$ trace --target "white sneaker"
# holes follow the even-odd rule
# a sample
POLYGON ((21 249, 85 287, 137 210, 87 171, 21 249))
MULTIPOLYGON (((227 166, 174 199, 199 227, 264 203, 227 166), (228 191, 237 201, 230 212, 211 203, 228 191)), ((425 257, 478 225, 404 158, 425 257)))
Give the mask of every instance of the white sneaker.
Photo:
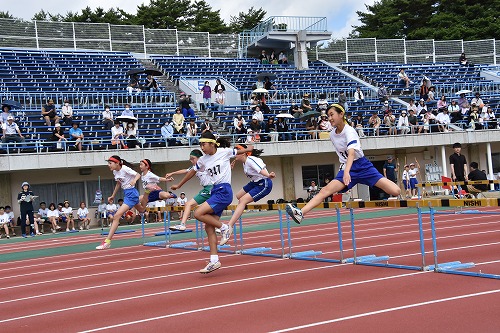
POLYGON ((168 228, 173 231, 184 231, 186 230, 186 226, 182 224, 177 225, 171 226, 168 228))
POLYGON ((216 234, 220 235, 221 234, 221 230, 219 228, 215 228, 215 230, 216 234))
POLYGON ((207 274, 212 272, 220 268, 221 266, 220 260, 215 263, 209 262, 206 267, 200 270, 199 272, 203 274, 207 274))
POLYGON ((110 242, 111 244, 110 240, 108 243, 105 239, 100 245, 96 247, 97 250, 108 249, 110 248, 110 242))
POLYGON ((69 232, 71 230, 68 228, 67 227, 66 232, 69 232))
POLYGON ((298 208, 289 203, 289 204, 286 205, 286 211, 289 216, 298 224, 300 224, 303 218, 303 216, 302 211, 298 208))
POLYGON ((227 229, 221 232, 222 236, 219 245, 225 245, 230 239, 232 234, 232 230, 234 230, 230 227, 227 228, 227 229))

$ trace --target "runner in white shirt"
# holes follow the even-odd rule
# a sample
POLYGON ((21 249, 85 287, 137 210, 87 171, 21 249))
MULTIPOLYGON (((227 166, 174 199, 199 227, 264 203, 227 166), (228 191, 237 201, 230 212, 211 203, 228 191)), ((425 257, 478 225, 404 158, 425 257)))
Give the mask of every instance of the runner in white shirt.
POLYGON ((345 110, 340 104, 333 104, 329 106, 327 113, 330 121, 334 129, 330 133, 330 138, 340 161, 340 166, 339 171, 335 179, 331 181, 301 209, 291 204, 287 204, 286 211, 295 222, 300 224, 303 216, 333 194, 341 192, 354 186, 359 183, 370 186, 375 186, 392 196, 396 197, 400 195, 400 189, 398 185, 381 175, 368 159, 366 159, 360 145, 359 137, 356 130, 347 124, 345 116, 345 110))
MULTIPOLYGON (((238 204, 229 222, 228 223, 229 227, 222 235, 219 245, 225 245, 230 238, 233 230, 233 226, 243 213, 246 205, 252 202, 256 202, 262 199, 272 191, 273 184, 271 179, 275 178, 275 172, 268 172, 266 165, 261 158, 259 158, 263 151, 254 148, 253 151, 249 153, 237 155, 234 161, 241 161, 243 164, 243 169, 245 174, 251 181, 241 189, 236 195, 238 200, 238 204)), ((247 146, 242 144, 235 147, 239 150, 247 148, 247 146)))
POLYGON ((172 197, 169 192, 162 189, 158 184, 161 181, 167 182, 169 181, 173 181, 173 178, 169 177, 160 177, 152 172, 152 162, 148 159, 144 159, 139 163, 141 174, 141 179, 144 190, 145 190, 144 195, 140 195, 140 203, 142 207, 142 212, 145 210, 148 202, 154 202, 158 200, 166 200, 172 197))
POLYGON ((85 230, 83 229, 89 230, 91 221, 90 217, 88 215, 89 213, 87 208, 85 202, 81 202, 80 205, 80 207, 77 212, 78 218, 79 219, 81 223, 79 227, 80 230, 85 230))
POLYGON ((108 202, 114 200, 115 197, 120 187, 122 188, 124 196, 124 202, 118 209, 113 218, 112 227, 111 225, 107 238, 95 249, 106 249, 110 248, 111 240, 119 225, 120 217, 124 215, 129 210, 134 207, 141 213, 143 209, 139 201, 139 192, 135 187, 136 183, 142 176, 131 168, 131 164, 116 155, 113 155, 107 160, 109 169, 113 172, 116 185, 112 194, 108 199, 108 202))
POLYGON ((213 187, 209 199, 198 207, 195 212, 195 218, 204 223, 210 249, 210 261, 205 268, 201 269, 200 273, 209 273, 221 267, 217 252, 217 236, 214 228, 219 228, 222 233, 228 229, 228 225, 221 222, 220 217, 222 213, 232 201, 233 195, 230 183, 231 179, 231 166, 230 159, 236 155, 253 151, 253 146, 250 146, 246 149, 240 150, 229 148, 230 144, 226 139, 220 138, 216 140, 214 134, 207 131, 201 135, 200 144, 201 149, 205 155, 199 158, 194 168, 186 174, 179 184, 172 186, 172 189, 180 188, 183 184, 193 177, 197 171, 206 172, 208 178, 213 187))

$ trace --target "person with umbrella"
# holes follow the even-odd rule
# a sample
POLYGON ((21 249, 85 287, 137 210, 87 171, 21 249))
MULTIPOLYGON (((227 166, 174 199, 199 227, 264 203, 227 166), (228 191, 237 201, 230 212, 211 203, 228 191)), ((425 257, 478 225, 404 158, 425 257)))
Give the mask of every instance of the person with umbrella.
POLYGON ((140 86, 138 74, 132 74, 131 76, 130 74, 130 79, 127 88, 126 88, 129 94, 131 94, 135 91, 137 92, 141 92, 141 88, 140 86))
POLYGON ((14 117, 10 114, 7 118, 7 122, 3 123, 2 124, 2 128, 3 134, 1 139, 2 143, 8 143, 12 142, 21 143, 25 141, 25 139, 20 130, 18 126, 14 121, 14 117))
POLYGON ((159 91, 159 88, 158 84, 154 78, 151 74, 148 74, 146 80, 144 87, 145 89, 149 89, 151 91, 159 91))
POLYGON ((11 112, 10 114, 11 106, 6 104, 2 104, 2 112, 0 118, 0 123, 4 124, 7 123, 7 117, 12 116, 11 112))

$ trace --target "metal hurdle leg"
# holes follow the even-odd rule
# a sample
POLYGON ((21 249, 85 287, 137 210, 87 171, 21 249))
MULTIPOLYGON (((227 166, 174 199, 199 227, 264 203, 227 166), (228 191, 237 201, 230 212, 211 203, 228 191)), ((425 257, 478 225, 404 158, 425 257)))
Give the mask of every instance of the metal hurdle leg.
MULTIPOLYGON (((240 236, 239 240, 240 244, 240 249, 237 253, 245 255, 261 256, 266 257, 283 258, 284 250, 282 246, 282 255, 277 254, 267 253, 273 249, 269 247, 261 247, 245 249, 243 247, 244 242, 243 239, 243 233, 242 220, 240 216, 239 221, 239 228, 240 236)), ((280 223, 280 235, 281 239, 283 238, 282 233, 282 223, 281 210, 279 209, 278 211, 280 215, 279 217, 280 223)), ((236 241, 236 235, 235 238, 236 241)), ((283 245, 283 240, 282 243, 283 245)))

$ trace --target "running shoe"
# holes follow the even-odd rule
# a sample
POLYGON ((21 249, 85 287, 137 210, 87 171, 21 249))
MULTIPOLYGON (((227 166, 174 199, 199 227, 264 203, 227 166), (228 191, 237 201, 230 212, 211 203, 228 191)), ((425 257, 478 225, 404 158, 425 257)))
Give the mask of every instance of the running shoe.
POLYGON ((24 238, 27 238, 27 235, 26 234, 22 234, 23 239, 24 238))
POLYGON ((301 210, 290 203, 286 205, 286 211, 289 216, 298 224, 300 224, 303 218, 303 215, 301 210))
POLYGON ((199 272, 203 274, 207 274, 212 272, 220 268, 221 266, 220 260, 215 263, 209 262, 206 267, 200 270, 199 272))
POLYGON ((10 239, 10 236, 8 235, 5 236, 7 237, 5 238, 10 239))
POLYGON ((227 229, 221 232, 222 237, 221 238, 219 245, 225 245, 230 239, 232 234, 232 230, 234 230, 230 227, 227 228, 227 229))
POLYGON ((105 239, 100 245, 96 247, 97 250, 108 249, 110 248, 110 245, 111 241, 107 239, 105 239))
POLYGON ((215 230, 216 234, 220 235, 221 234, 221 230, 219 228, 215 228, 215 230))
POLYGON ((173 231, 184 231, 186 230, 186 226, 182 224, 177 225, 171 226, 168 228, 173 231))

